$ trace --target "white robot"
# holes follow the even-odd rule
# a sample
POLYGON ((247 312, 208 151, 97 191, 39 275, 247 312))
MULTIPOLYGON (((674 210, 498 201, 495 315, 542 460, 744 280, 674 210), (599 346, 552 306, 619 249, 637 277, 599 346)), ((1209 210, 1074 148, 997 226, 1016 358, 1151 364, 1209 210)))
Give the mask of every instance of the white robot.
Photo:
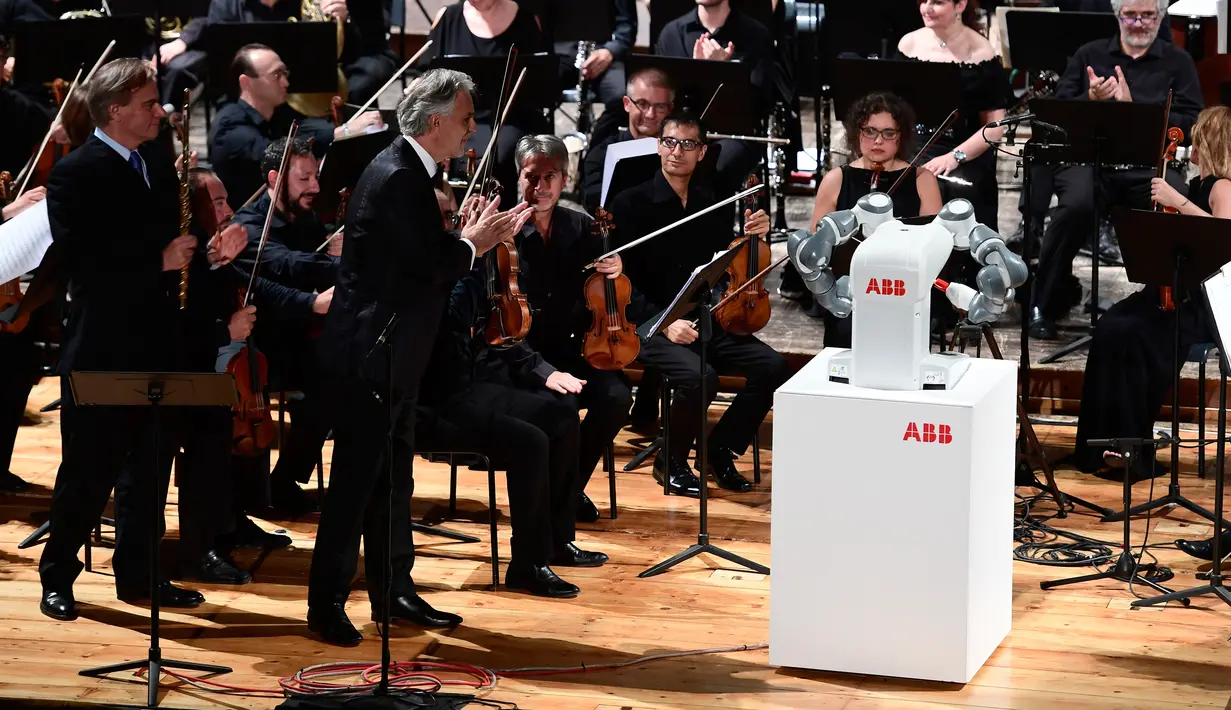
POLYGON ((930 290, 937 285, 972 324, 996 321, 1028 274, 1025 262, 1010 250, 996 231, 975 221, 973 207, 965 198, 949 201, 931 223, 919 226, 906 225, 894 218, 892 200, 886 193, 873 192, 860 199, 854 209, 831 213, 818 222, 815 233, 799 229, 789 237, 788 255, 820 305, 839 317, 854 316, 852 348, 830 358, 830 380, 868 388, 891 390, 948 389, 954 387, 970 365, 963 354, 929 352, 930 290), (953 250, 968 250, 982 267, 976 277, 977 290, 961 284, 947 284, 936 279, 953 250), (849 276, 835 279, 831 266, 836 247, 866 234, 854 253, 849 276))

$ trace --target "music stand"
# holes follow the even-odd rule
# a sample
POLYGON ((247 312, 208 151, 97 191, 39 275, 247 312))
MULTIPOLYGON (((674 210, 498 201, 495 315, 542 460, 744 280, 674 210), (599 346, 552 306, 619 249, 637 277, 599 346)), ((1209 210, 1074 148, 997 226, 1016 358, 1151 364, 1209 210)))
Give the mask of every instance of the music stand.
POLYGON ((699 114, 703 112, 718 88, 722 87, 714 102, 716 108, 705 114, 704 121, 709 131, 737 135, 756 134, 764 116, 756 113, 757 102, 749 99, 756 94, 751 83, 751 65, 739 62, 722 62, 652 55, 632 54, 626 60, 626 74, 631 76, 647 68, 659 69, 669 76, 676 90, 676 108, 687 106, 699 114))
POLYGON ((257 43, 266 45, 279 55, 290 74, 290 91, 299 93, 338 92, 337 37, 337 25, 332 22, 290 22, 212 23, 205 29, 204 44, 208 58, 207 70, 209 79, 206 85, 206 98, 211 100, 238 92, 238 85, 232 86, 231 64, 237 51, 248 44, 257 43))
MULTIPOLYGON (((1104 166, 1131 167, 1153 167, 1157 164, 1159 139, 1164 130, 1164 109, 1163 105, 1132 102, 1049 99, 1040 98, 1030 101, 1030 109, 1040 119, 1062 127, 1067 131, 1067 146, 1050 154, 1051 161, 1092 166, 1095 201, 1095 208, 1092 212, 1092 247, 1090 328, 1092 332, 1098 318, 1099 302, 1098 238, 1100 214, 1098 199, 1099 187, 1104 166)), ((1088 334, 1040 359, 1040 364, 1051 363, 1066 355, 1088 346, 1091 338, 1088 334)), ((1023 340, 1023 349, 1029 345, 1023 340)))
POLYGON ((1214 341, 1218 343, 1218 443, 1216 447, 1218 472, 1214 482, 1214 536, 1210 544, 1214 559, 1214 564, 1209 573, 1209 584, 1182 590, 1161 596, 1135 600, 1132 606, 1151 606, 1175 600, 1185 601, 1191 597, 1212 594, 1231 606, 1231 590, 1223 586, 1222 559, 1228 550, 1222 549, 1223 524, 1222 513, 1224 488, 1223 467, 1226 461, 1227 439, 1223 434, 1227 428, 1227 377, 1231 370, 1223 344, 1226 340, 1222 337, 1223 329, 1218 322, 1226 323, 1226 287, 1227 274, 1220 269, 1215 274, 1201 283, 1201 290, 1206 305, 1214 316, 1209 326, 1214 332, 1214 341))
MULTIPOLYGON (((677 320, 683 319, 696 309, 698 316, 700 363, 699 395, 701 424, 697 437, 697 467, 701 475, 700 496, 699 530, 697 543, 669 558, 641 572, 638 576, 643 578, 657 575, 682 562, 703 553, 711 554, 761 574, 770 574, 769 568, 713 545, 709 540, 707 507, 708 497, 707 425, 708 405, 705 390, 708 346, 712 332, 712 316, 710 309, 713 288, 725 277, 727 267, 737 254, 738 249, 730 249, 695 270, 668 308, 655 319, 638 328, 638 335, 646 341, 677 320)), ((671 478, 669 469, 663 480, 671 478)))
MULTIPOLYGON (((398 131, 391 129, 375 133, 354 135, 348 138, 336 139, 331 143, 322 162, 319 178, 320 191, 315 199, 315 210, 321 215, 335 214, 339 201, 339 194, 342 189, 354 190, 360 177, 369 164, 400 135, 398 131)), ((335 221, 340 222, 345 219, 345 215, 338 215, 335 221)))
POLYGON ((1031 10, 1011 9, 1005 13, 1006 29, 1010 51, 1010 60, 1013 68, 1029 72, 1052 71, 1062 73, 1077 50, 1087 43, 1102 39, 1109 40, 1119 34, 1119 22, 1115 15, 1107 12, 1043 12, 1031 10))
POLYGON ((834 61, 835 77, 832 92, 836 116, 841 120, 854 103, 873 92, 891 92, 907 101, 913 108, 919 124, 933 128, 941 126, 952 111, 963 105, 961 72, 959 65, 953 63, 927 62, 910 60, 858 59, 839 58, 834 61))
MULTIPOLYGON (((1170 286, 1177 304, 1183 290, 1196 288, 1223 264, 1231 262, 1231 243, 1226 240, 1226 222, 1217 218, 1121 209, 1113 212, 1112 220, 1119 236, 1127 274, 1130 281, 1151 287, 1170 286)), ((1126 516, 1138 515, 1164 506, 1175 505, 1217 523, 1215 514, 1182 495, 1179 483, 1179 403, 1180 375, 1184 360, 1180 352, 1180 326, 1177 312, 1173 336, 1174 371, 1173 375, 1171 445, 1172 465, 1167 493, 1157 499, 1105 516, 1104 521, 1117 521, 1126 516)))
MULTIPOLYGON (((523 115, 532 110, 527 107, 550 107, 556 104, 558 97, 558 85, 559 59, 548 53, 527 54, 519 53, 516 58, 513 71, 514 83, 522 68, 527 71, 510 116, 523 115)), ((494 112, 501 93, 507 61, 507 56, 480 56, 447 55, 433 58, 431 68, 446 68, 462 72, 470 76, 478 89, 478 95, 475 99, 475 112, 494 112)), ((540 109, 541 116, 545 110, 540 109)))
MULTIPOLYGON (((158 455, 161 447, 161 407, 232 407, 238 400, 233 376, 227 373, 145 373, 73 371, 70 375, 71 390, 76 406, 118 406, 151 407, 151 420, 154 482, 159 485, 162 470, 158 455)), ((160 490, 155 490, 151 497, 153 504, 150 532, 150 645, 146 658, 82 670, 79 675, 89 677, 101 677, 112 673, 145 669, 147 673, 147 708, 157 707, 157 692, 162 668, 202 671, 211 674, 229 673, 232 669, 224 666, 181 661, 163 658, 159 644, 159 604, 158 591, 161 576, 159 560, 159 526, 156 522, 162 514, 160 490)))
POLYGON ((142 58, 151 47, 152 40, 146 26, 145 18, 135 14, 115 17, 83 18, 67 22, 59 20, 37 21, 20 21, 13 24, 12 55, 21 59, 14 64, 12 80, 15 86, 34 86, 52 83, 57 77, 71 82, 78 69, 84 66, 87 72, 113 39, 117 42, 109 58, 142 58))

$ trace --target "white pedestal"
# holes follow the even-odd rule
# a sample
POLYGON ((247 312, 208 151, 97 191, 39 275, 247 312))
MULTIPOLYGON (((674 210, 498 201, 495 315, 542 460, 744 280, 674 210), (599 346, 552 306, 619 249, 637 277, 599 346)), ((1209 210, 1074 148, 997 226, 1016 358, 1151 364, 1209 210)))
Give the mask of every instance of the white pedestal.
POLYGON ((1011 629, 1016 365, 1010 362, 976 358, 955 389, 944 391, 886 391, 828 382, 828 359, 838 350, 826 349, 776 392, 774 403, 770 663, 781 666, 963 683, 969 681, 1011 629))

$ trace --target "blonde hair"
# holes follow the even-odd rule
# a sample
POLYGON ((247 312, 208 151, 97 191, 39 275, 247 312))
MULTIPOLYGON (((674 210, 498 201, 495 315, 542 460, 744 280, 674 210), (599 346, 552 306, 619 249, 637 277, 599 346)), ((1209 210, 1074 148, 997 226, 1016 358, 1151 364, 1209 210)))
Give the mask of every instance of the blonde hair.
POLYGON ((1193 147, 1197 150, 1200 163, 1211 174, 1221 178, 1231 178, 1231 108, 1220 105, 1204 109, 1199 115, 1193 130, 1192 141, 1193 147))

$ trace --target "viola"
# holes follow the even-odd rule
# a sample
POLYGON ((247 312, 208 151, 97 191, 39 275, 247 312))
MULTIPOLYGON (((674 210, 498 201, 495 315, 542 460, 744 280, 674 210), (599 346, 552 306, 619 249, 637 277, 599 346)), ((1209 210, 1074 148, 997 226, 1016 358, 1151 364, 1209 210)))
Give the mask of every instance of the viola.
MULTIPOLYGON (((730 300, 714 312, 723 330, 731 334, 750 335, 762 329, 772 317, 768 291, 764 288, 763 277, 756 276, 770 265, 771 253, 768 239, 755 236, 743 235, 730 244, 730 250, 743 246, 728 266, 727 273, 730 278, 726 293, 740 291, 738 297, 730 300)), ((755 194, 745 197, 747 209, 752 209, 756 203, 755 194)), ((750 176, 744 188, 750 188, 760 184, 755 176, 750 176)), ((741 219, 741 233, 743 228, 741 219)))
MULTIPOLYGON (((491 308, 484 331, 486 340, 492 347, 507 347, 524 340, 529 330, 532 318, 527 298, 520 290, 518 279, 520 273, 519 254, 512 242, 501 242, 486 255, 487 290, 491 308)), ((488 202, 499 196, 501 189, 497 182, 489 179, 486 191, 488 202)))
MULTIPOLYGON (((613 280, 603 273, 596 273, 589 276, 584 284, 583 291, 585 302, 593 317, 591 327, 583 336, 583 358, 595 369, 609 371, 622 370, 639 355, 640 341, 633 324, 627 319, 626 309, 631 299, 631 281, 622 273, 613 280)), ((594 228, 601 237, 603 253, 609 250, 609 234, 613 226, 610 213, 600 207, 597 211, 594 228)))
MULTIPOLYGON (((1178 145, 1184 138, 1183 131, 1177 127, 1168 127, 1165 133, 1157 175, 1161 178, 1165 178, 1168 164, 1175 160, 1178 145)), ((1174 296, 1172 287, 1163 286, 1159 287, 1160 307, 1164 312, 1171 312, 1175 310, 1174 296)), ((1165 112, 1166 119, 1165 126, 1169 120, 1173 92, 1169 92, 1165 112)), ((1179 213, 1177 208, 1161 206, 1161 211, 1169 213, 1179 213)), ((1160 205, 1154 203, 1155 210, 1159 209, 1160 205)))

